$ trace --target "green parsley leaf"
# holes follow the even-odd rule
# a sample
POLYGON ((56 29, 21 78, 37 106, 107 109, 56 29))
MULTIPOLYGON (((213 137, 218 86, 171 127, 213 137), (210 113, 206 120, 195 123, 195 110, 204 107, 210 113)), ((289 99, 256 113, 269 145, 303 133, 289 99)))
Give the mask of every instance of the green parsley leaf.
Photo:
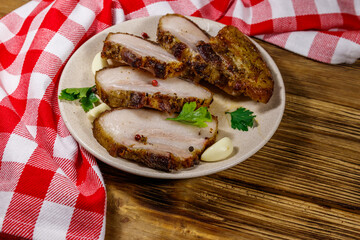
POLYGON ((83 98, 83 97, 87 97, 88 93, 90 94, 92 88, 95 87, 94 85, 93 87, 85 88, 67 88, 62 90, 60 95, 59 98, 60 99, 68 100, 70 101, 83 98))
POLYGON ((192 102, 188 103, 185 103, 182 109, 182 110, 178 116, 174 118, 167 118, 166 120, 178 121, 179 122, 190 125, 196 126, 200 128, 202 128, 207 127, 207 126, 206 122, 210 122, 212 121, 212 117, 210 113, 207 108, 208 107, 201 107, 196 110, 195 110, 197 105, 196 102, 192 102))
POLYGON ((92 90, 95 86, 94 84, 94 86, 86 88, 67 88, 62 90, 59 96, 59 99, 65 100, 72 101, 79 99, 81 105, 85 112, 89 111, 91 109, 94 107, 94 103, 98 102, 99 100, 96 95, 92 90))
POLYGON ((59 94, 59 99, 68 100, 68 101, 72 101, 79 98, 76 98, 78 97, 72 94, 70 94, 65 91, 67 89, 63 89, 65 90, 62 90, 60 96, 59 94))
POLYGON ((237 111, 230 112, 226 112, 226 114, 230 114, 231 116, 231 127, 234 129, 236 129, 244 131, 248 131, 248 127, 253 127, 255 118, 256 117, 251 111, 241 107, 236 110, 237 111))
POLYGON ((99 101, 99 100, 96 95, 95 93, 91 92, 88 97, 88 98, 91 103, 95 103, 99 101))

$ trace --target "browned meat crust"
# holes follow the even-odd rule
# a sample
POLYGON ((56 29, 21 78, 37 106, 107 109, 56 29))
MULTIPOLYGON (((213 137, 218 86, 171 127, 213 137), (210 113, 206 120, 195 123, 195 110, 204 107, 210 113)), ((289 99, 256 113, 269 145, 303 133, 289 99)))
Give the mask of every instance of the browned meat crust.
POLYGON ((227 84, 222 87, 215 84, 226 92, 232 95, 237 96, 243 94, 247 95, 252 99, 263 103, 267 103, 272 95, 274 84, 270 71, 256 46, 241 32, 235 26, 226 26, 220 30, 217 36, 210 39, 211 46, 218 55, 222 58, 221 65, 221 71, 227 80, 227 84))
POLYGON ((183 105, 187 102, 196 102, 198 107, 204 106, 207 107, 212 103, 212 97, 208 99, 200 99, 195 97, 191 97, 183 98, 175 96, 171 96, 158 92, 154 94, 147 93, 143 92, 123 90, 105 91, 97 81, 96 82, 97 94, 100 96, 101 100, 113 108, 119 107, 136 108, 141 108, 146 107, 168 112, 171 113, 176 112, 180 112, 183 105))
MULTIPOLYGON (((203 149, 199 150, 194 150, 192 153, 192 157, 184 159, 180 159, 169 152, 165 154, 164 153, 160 153, 155 150, 144 149, 136 148, 132 148, 115 142, 113 138, 106 133, 99 123, 99 118, 94 120, 93 130, 93 134, 96 140, 108 151, 111 156, 115 157, 119 157, 130 160, 133 160, 150 168, 156 169, 168 172, 192 167, 199 164, 199 159, 201 154, 206 148, 214 143, 216 138, 216 134, 212 137, 206 140, 206 143, 203 149)), ((213 121, 217 122, 217 118, 213 116, 213 121)), ((215 132, 217 132, 217 124, 216 126, 215 132)))
POLYGON ((183 62, 185 69, 182 75, 184 77, 192 80, 198 82, 202 79, 208 79, 210 82, 220 77, 217 68, 212 66, 213 62, 207 62, 201 55, 201 53, 192 50, 171 33, 168 31, 164 31, 162 25, 162 18, 167 16, 174 15, 186 19, 189 23, 194 25, 198 28, 208 36, 210 35, 198 27, 196 23, 185 17, 181 15, 177 14, 168 14, 160 18, 157 30, 157 40, 159 44, 169 52, 174 55, 177 59, 183 62))
POLYGON ((171 77, 175 77, 181 75, 184 67, 182 62, 176 61, 166 62, 158 60, 154 57, 148 56, 142 56, 134 52, 122 45, 108 40, 112 34, 126 34, 143 40, 152 43, 150 44, 159 45, 156 43, 131 34, 125 33, 109 33, 107 37, 104 42, 102 53, 102 57, 124 63, 129 65, 135 68, 139 68, 144 69, 152 73, 156 77, 163 79, 171 77))

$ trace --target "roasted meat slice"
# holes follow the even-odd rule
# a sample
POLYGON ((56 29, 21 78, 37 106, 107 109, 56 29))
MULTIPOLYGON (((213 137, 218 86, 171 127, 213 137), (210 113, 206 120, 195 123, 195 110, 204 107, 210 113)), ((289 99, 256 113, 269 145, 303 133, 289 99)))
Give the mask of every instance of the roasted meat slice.
POLYGON ((192 21, 183 16, 176 14, 169 14, 160 18, 157 33, 158 42, 168 51, 185 63, 186 71, 186 77, 195 81, 204 80, 218 87, 230 95, 237 96, 243 94, 248 96, 253 100, 265 103, 270 99, 273 89, 273 82, 270 71, 261 56, 255 45, 243 34, 235 27, 227 26, 220 30, 216 37, 210 37, 192 21))
POLYGON ((166 113, 148 109, 116 109, 104 113, 94 121, 93 132, 94 136, 101 145, 114 157, 118 156, 127 159, 136 161, 143 164, 148 167, 165 171, 177 170, 191 167, 199 163, 199 157, 206 147, 214 143, 217 132, 217 119, 214 117, 212 122, 208 123, 208 127, 204 128, 200 128, 172 121, 166 120, 167 117, 174 117, 166 113))
POLYGON ((156 43, 128 33, 109 33, 104 42, 102 53, 102 57, 124 63, 136 68, 142 68, 152 73, 156 77, 164 79, 170 77, 179 76, 183 70, 183 63, 176 60, 175 58, 156 43))
POLYGON ((272 95, 274 84, 270 71, 256 46, 243 33, 233 26, 226 26, 218 32, 217 36, 210 39, 210 44, 213 49, 221 58, 221 71, 227 81, 227 84, 223 86, 218 86, 226 92, 234 96, 244 94, 248 96, 252 99, 263 103, 267 103, 272 95))
POLYGON ((161 111, 172 112, 180 112, 184 103, 189 102, 196 102, 198 107, 203 106, 209 106, 212 100, 212 93, 205 88, 197 84, 178 78, 171 78, 164 80, 160 79, 156 79, 148 72, 127 66, 121 66, 119 67, 102 69, 96 73, 95 80, 98 94, 103 101, 112 107, 121 107, 138 108, 147 107, 156 109, 161 111))
POLYGON ((179 60, 185 64, 185 70, 183 76, 194 81, 200 81, 201 79, 205 79, 210 82, 216 81, 221 76, 216 65, 219 65, 221 60, 214 52, 209 45, 210 36, 195 23, 189 19, 179 14, 168 14, 159 18, 159 22, 157 32, 157 40, 161 46, 171 53, 179 60), (206 57, 210 57, 212 61, 209 61, 206 57), (198 45, 201 44, 200 50, 199 52, 198 45), (205 58, 200 54, 205 54, 205 58))

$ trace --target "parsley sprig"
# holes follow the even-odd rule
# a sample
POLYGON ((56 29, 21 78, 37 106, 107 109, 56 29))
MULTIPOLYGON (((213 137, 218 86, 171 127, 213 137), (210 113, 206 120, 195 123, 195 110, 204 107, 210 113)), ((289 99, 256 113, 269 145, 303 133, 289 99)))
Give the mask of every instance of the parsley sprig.
POLYGON ((62 90, 59 96, 59 99, 67 100, 70 101, 79 100, 84 111, 87 112, 91 109, 94 108, 94 103, 98 102, 99 100, 93 90, 95 88, 95 84, 94 86, 86 88, 67 88, 62 90))
POLYGON ((179 122, 190 125, 196 126, 200 128, 202 128, 207 127, 207 126, 206 122, 210 122, 212 121, 212 117, 210 113, 207 108, 208 107, 201 107, 197 109, 196 108, 197 105, 196 102, 192 102, 188 103, 184 103, 182 110, 178 116, 174 118, 167 118, 166 120, 178 121, 179 122))
POLYGON ((225 112, 226 114, 230 114, 231 116, 231 126, 233 129, 237 129, 243 131, 248 131, 248 127, 253 127, 254 125, 255 117, 254 113, 247 109, 242 107, 241 107, 236 110, 232 112, 225 112))

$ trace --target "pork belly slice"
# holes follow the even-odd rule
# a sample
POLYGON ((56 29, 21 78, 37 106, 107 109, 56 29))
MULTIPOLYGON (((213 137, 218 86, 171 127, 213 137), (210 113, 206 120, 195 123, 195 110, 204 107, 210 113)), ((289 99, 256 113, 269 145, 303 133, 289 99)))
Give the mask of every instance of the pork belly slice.
POLYGON ((270 71, 255 45, 243 34, 235 27, 231 26, 227 26, 220 30, 216 37, 210 37, 192 21, 183 16, 175 14, 169 14, 160 18, 157 33, 158 42, 168 51, 180 60, 186 63, 186 77, 195 81, 204 80, 216 86, 232 96, 247 95, 253 100, 265 103, 270 99, 273 89, 273 82, 270 71))
POLYGON ((210 44, 213 49, 222 59, 221 71, 227 80, 227 84, 219 87, 231 95, 236 96, 243 94, 258 102, 267 103, 271 97, 273 92, 274 84, 270 70, 263 59, 258 49, 250 40, 250 39, 234 26, 226 26, 218 32, 217 36, 210 39, 210 44))
POLYGON ((136 68, 144 69, 152 73, 156 77, 164 79, 170 77, 178 76, 182 73, 183 67, 183 63, 178 61, 174 56, 169 53, 156 43, 128 33, 109 33, 104 42, 102 53, 102 57, 126 64, 136 68))
POLYGON ((220 65, 220 59, 210 47, 205 52, 205 47, 202 47, 202 52, 206 53, 206 56, 211 56, 217 59, 212 59, 212 62, 202 57, 198 49, 198 44, 209 45, 210 37, 207 33, 198 27, 198 25, 189 19, 179 14, 168 14, 159 18, 159 22, 157 30, 157 40, 161 46, 185 64, 185 68, 183 76, 194 81, 200 81, 201 79, 205 79, 211 83, 220 77, 220 74, 217 67, 213 65, 220 65))
POLYGON ((174 115, 149 109, 116 109, 104 113, 94 121, 93 134, 99 143, 113 156, 135 161, 148 167, 164 171, 172 171, 192 167, 198 164, 201 153, 209 146, 215 142, 217 131, 217 120, 215 116, 212 122, 208 122, 208 127, 204 128, 200 128, 172 121, 164 120, 168 117, 174 117, 174 115))
POLYGON ((165 80, 155 78, 147 72, 127 66, 121 66, 119 67, 102 69, 96 73, 95 80, 98 94, 103 102, 107 103, 112 108, 118 107, 139 108, 146 107, 168 112, 179 112, 182 110, 182 106, 187 102, 196 102, 198 107, 204 106, 208 107, 212 101, 213 94, 205 88, 197 84, 178 78, 169 78, 165 80), (152 80, 156 80, 157 84, 155 87, 152 80))

